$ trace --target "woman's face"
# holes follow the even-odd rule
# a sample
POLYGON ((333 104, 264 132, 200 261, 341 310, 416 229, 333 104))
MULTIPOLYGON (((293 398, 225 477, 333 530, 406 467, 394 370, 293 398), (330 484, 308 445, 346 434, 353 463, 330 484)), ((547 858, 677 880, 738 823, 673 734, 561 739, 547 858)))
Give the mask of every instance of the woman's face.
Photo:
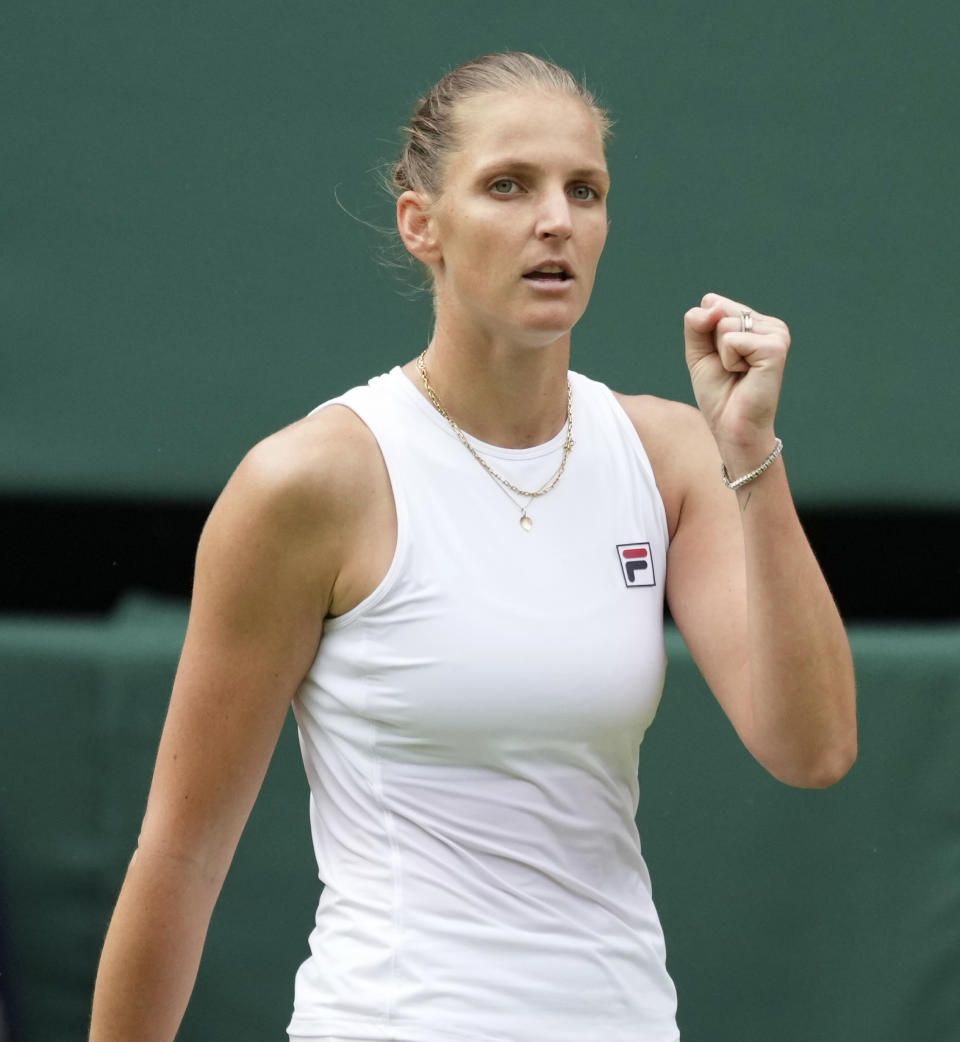
POLYGON ((569 331, 586 310, 607 232, 606 196, 609 182, 600 130, 590 110, 578 99, 562 93, 531 89, 513 92, 497 91, 471 98, 458 105, 458 148, 447 157, 442 190, 431 211, 439 258, 433 265, 438 322, 535 345, 551 343, 569 331))

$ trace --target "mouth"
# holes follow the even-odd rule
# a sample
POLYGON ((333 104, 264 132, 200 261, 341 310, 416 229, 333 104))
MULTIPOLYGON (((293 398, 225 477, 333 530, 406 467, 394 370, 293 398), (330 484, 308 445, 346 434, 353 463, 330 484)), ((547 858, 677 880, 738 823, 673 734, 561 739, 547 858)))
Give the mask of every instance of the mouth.
POLYGON ((573 274, 565 264, 543 264, 523 275, 524 280, 541 283, 561 283, 574 279, 573 274))

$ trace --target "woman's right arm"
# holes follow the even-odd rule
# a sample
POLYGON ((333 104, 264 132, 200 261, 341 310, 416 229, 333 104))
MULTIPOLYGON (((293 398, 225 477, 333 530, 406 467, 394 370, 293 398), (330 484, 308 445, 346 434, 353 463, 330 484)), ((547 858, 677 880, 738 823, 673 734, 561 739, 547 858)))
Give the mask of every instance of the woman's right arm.
POLYGON ((243 828, 259 790, 292 697, 314 657, 354 526, 356 457, 340 443, 345 410, 330 409, 257 445, 241 464, 212 511, 198 549, 190 619, 160 745, 138 847, 129 866, 104 945, 93 1002, 90 1042, 169 1042, 174 1038, 191 994, 210 917, 243 828))

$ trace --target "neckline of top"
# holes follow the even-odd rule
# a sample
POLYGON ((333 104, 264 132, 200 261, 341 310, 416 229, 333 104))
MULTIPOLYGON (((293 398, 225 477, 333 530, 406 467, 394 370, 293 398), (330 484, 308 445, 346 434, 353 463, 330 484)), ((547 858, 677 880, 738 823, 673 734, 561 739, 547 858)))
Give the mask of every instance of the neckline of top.
MULTIPOLYGON (((483 455, 506 460, 520 460, 541 458, 562 449, 566 439, 568 425, 566 422, 557 434, 546 442, 525 448, 512 448, 496 445, 483 441, 464 430, 464 435, 473 447, 483 455)), ((448 422, 419 390, 399 366, 394 366, 387 375, 391 378, 400 389, 405 398, 414 404, 422 415, 426 417, 450 437, 459 442, 456 433, 448 422)))

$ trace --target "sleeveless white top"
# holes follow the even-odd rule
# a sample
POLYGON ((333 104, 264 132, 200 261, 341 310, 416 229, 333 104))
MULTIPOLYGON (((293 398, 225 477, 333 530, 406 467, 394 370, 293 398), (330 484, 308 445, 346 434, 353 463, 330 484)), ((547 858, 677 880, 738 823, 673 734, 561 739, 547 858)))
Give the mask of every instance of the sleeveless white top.
MULTIPOLYGON (((676 1042, 675 990, 666 970, 664 943, 635 824, 639 743, 657 708, 665 669, 662 608, 668 535, 665 513, 646 454, 629 419, 606 387, 572 372, 575 446, 557 488, 529 504, 532 531, 519 526, 520 513, 398 367, 334 401, 354 410, 375 435, 385 460, 396 504, 398 535, 395 557, 378 588, 351 612, 327 621, 318 655, 293 702, 311 795, 311 825, 322 891, 308 959, 298 971, 291 1036, 442 1042, 676 1042)), ((470 440, 491 465, 520 488, 538 489, 559 466, 566 430, 544 445, 514 451, 470 440)))

